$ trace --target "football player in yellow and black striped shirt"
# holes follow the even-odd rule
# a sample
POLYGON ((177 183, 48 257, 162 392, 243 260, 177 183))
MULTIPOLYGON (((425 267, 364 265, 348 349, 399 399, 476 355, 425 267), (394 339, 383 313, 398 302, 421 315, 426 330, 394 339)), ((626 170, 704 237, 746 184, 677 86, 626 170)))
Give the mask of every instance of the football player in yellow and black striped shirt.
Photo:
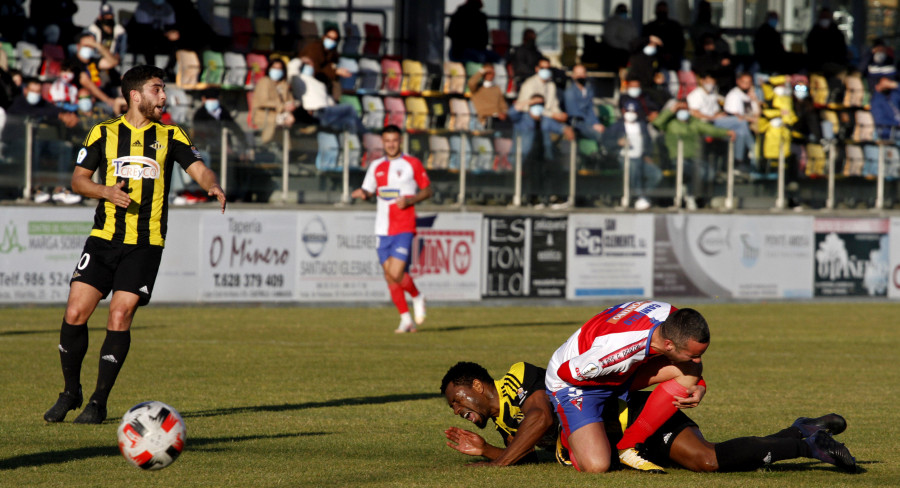
POLYGON ((71 182, 73 190, 85 197, 99 200, 94 219, 94 225, 72 277, 68 299, 60 334, 59 350, 65 386, 55 405, 43 415, 47 422, 61 422, 68 412, 81 406, 83 399, 80 382, 81 366, 88 347, 87 321, 100 301, 112 291, 106 337, 100 349, 100 362, 96 388, 87 405, 74 422, 91 424, 100 423, 106 418, 107 398, 130 348, 130 327, 137 307, 149 303, 158 270, 166 235, 168 199, 172 171, 176 162, 211 196, 217 198, 224 214, 226 200, 215 173, 204 164, 199 153, 181 127, 159 123, 166 103, 164 71, 154 66, 135 66, 122 77, 122 93, 129 105, 125 114, 98 124, 90 130, 78 155, 71 182), (91 180, 95 172, 99 172, 99 184, 91 180))

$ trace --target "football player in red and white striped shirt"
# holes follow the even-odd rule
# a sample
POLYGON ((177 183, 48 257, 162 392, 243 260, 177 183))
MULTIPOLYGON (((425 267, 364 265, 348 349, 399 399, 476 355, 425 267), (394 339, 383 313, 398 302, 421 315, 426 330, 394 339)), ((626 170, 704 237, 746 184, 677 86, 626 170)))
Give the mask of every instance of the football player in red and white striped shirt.
POLYGON ((665 472, 662 468, 642 458, 635 447, 650 436, 680 408, 696 407, 707 389, 700 375, 702 371, 701 356, 709 346, 710 339, 709 328, 704 318, 694 309, 678 309, 667 303, 653 301, 626 302, 605 310, 587 322, 556 350, 547 366, 546 383, 548 394, 554 401, 562 428, 562 442, 569 450, 573 464, 581 471, 604 472, 609 469, 611 450, 603 423, 616 419, 616 397, 657 384, 640 415, 626 431, 617 445, 620 461, 633 468, 653 472, 665 472))
POLYGON ((420 325, 424 322, 426 313, 424 296, 419 292, 407 270, 411 256, 413 239, 416 231, 416 216, 414 206, 432 196, 433 192, 429 178, 420 160, 401 152, 401 129, 394 125, 389 125, 381 132, 385 156, 369 164, 362 186, 350 194, 354 198, 368 199, 375 195, 377 199, 375 233, 378 237, 378 256, 384 270, 384 274, 392 300, 401 316, 401 321, 395 333, 416 332, 416 324, 420 325), (412 297, 415 319, 410 315, 405 293, 412 297))

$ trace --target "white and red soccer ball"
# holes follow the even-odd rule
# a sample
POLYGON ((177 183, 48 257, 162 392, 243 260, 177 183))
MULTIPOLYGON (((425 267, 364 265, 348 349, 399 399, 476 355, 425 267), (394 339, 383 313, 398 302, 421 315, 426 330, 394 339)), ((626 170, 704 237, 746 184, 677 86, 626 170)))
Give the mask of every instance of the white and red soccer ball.
POLYGON ((122 454, 132 465, 147 470, 156 470, 164 468, 173 463, 183 450, 186 439, 186 430, 185 425, 179 413, 169 405, 156 401, 149 401, 135 405, 124 414, 117 430, 119 448, 122 454))

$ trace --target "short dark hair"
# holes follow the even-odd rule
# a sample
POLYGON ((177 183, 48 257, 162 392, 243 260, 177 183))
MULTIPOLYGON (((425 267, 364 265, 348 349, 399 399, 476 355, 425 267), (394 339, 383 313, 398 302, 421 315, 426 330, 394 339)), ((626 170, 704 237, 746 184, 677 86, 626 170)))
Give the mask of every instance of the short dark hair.
POLYGON ((340 40, 340 34, 341 36, 339 29, 335 26, 329 26, 324 30, 323 37, 327 35, 329 32, 333 31, 337 33, 338 35, 338 40, 340 40))
POLYGON ((550 63, 550 59, 545 56, 543 56, 538 59, 538 64, 543 61, 548 61, 546 62, 550 63))
POLYGON ((74 59, 70 58, 62 62, 60 70, 63 71, 69 71, 73 73, 79 73, 81 70, 82 64, 74 59))
POLYGON ((42 84, 41 80, 36 77, 34 77, 29 76, 23 78, 21 87, 24 89, 25 88, 29 85, 31 84, 35 84, 42 85, 42 84))
POLYGON ((470 387, 475 379, 479 380, 483 383, 493 383, 493 379, 484 367, 476 363, 461 361, 448 370, 442 380, 440 391, 443 396, 450 383, 459 386, 466 386, 470 387))
POLYGON ((665 321, 660 325, 660 332, 663 338, 670 340, 678 347, 682 347, 686 345, 688 340, 694 340, 699 343, 706 344, 710 342, 710 333, 708 325, 704 317, 696 310, 689 308, 682 308, 669 315, 665 321))
POLYGON ((402 134, 402 130, 397 125, 391 124, 386 126, 385 126, 382 132, 382 134, 393 133, 400 135, 402 134))
POLYGON ((94 35, 92 34, 88 31, 84 31, 82 32, 76 36, 76 43, 82 41, 80 40, 86 37, 90 37, 94 38, 94 35))
POLYGON ((121 93, 130 107, 130 92, 133 90, 141 91, 144 84, 153 78, 165 79, 165 71, 155 66, 147 65, 138 65, 127 71, 122 77, 121 93))

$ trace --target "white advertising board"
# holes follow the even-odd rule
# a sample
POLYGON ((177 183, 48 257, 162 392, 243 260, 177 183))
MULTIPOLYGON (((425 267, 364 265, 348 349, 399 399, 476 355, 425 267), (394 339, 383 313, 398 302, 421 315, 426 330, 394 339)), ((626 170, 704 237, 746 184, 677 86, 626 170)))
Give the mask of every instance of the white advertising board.
POLYGON ((893 217, 889 219, 889 240, 890 244, 889 253, 889 282, 887 296, 894 299, 900 298, 900 218, 893 217))
POLYGON ((654 226, 652 215, 620 215, 570 214, 567 241, 567 271, 568 277, 567 298, 576 300, 630 297, 648 297, 652 295, 654 226))
POLYGON ((482 215, 477 213, 439 213, 441 214, 420 216, 418 220, 417 233, 414 243, 411 264, 409 271, 419 289, 429 300, 480 300, 481 226, 482 215))

